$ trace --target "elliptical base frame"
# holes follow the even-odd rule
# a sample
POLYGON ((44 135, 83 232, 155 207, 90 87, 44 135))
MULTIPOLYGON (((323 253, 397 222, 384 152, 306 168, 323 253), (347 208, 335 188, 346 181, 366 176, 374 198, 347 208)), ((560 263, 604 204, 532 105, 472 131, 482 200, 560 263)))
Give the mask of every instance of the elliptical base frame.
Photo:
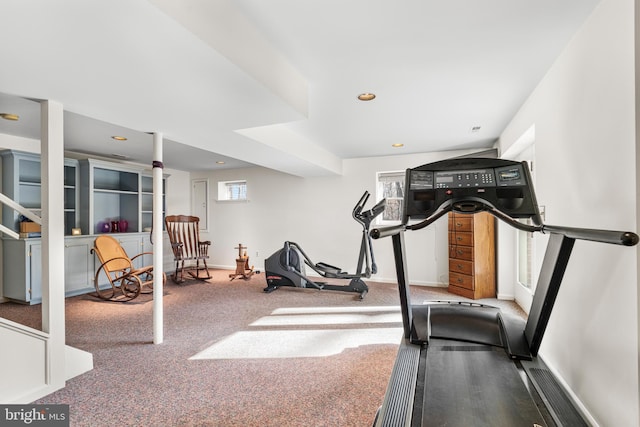
POLYGON ((282 286, 348 292, 358 293, 361 300, 365 297, 369 289, 367 284, 358 276, 345 273, 334 274, 336 279, 341 279, 350 278, 348 285, 341 285, 325 282, 321 282, 313 280, 307 276, 304 267, 305 263, 310 266, 308 258, 297 244, 293 242, 285 242, 284 247, 273 254, 265 260, 265 274, 267 282, 267 287, 262 290, 266 293, 270 293, 282 286))
POLYGON ((386 204, 385 198, 374 205, 370 210, 362 211, 370 195, 366 190, 353 209, 352 218, 362 226, 362 235, 357 266, 355 273, 344 272, 339 268, 323 262, 314 263, 298 244, 289 241, 285 242, 283 248, 277 251, 265 260, 265 272, 267 283, 267 287, 263 289, 265 293, 270 293, 282 286, 286 286, 302 288, 314 288, 320 290, 328 290, 358 293, 362 300, 368 292, 369 288, 362 278, 368 278, 377 271, 369 229, 371 222, 384 211, 386 204), (318 276, 326 279, 349 280, 348 285, 340 285, 328 282, 319 282, 308 277, 305 272, 305 264, 315 271, 318 276))

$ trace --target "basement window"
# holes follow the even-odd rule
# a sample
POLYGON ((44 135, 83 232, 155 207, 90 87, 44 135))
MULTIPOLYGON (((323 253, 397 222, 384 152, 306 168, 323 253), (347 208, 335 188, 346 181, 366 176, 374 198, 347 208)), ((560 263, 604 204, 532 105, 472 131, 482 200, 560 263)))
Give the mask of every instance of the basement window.
POLYGON ((399 224, 402 219, 403 204, 405 180, 406 171, 393 171, 389 172, 377 172, 376 196, 378 201, 386 197, 386 206, 384 211, 377 219, 377 223, 383 225, 399 224))
POLYGON ((218 201, 247 201, 247 185, 246 180, 237 180, 235 181, 222 181, 218 182, 218 201))

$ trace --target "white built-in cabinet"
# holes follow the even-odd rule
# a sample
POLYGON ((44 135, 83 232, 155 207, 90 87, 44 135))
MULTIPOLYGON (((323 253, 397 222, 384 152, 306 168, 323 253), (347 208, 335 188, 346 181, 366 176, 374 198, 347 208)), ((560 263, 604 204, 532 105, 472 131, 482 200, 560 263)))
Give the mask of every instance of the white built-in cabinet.
POLYGON ((93 237, 79 237, 75 236, 65 238, 64 252, 65 268, 65 295, 70 296, 86 293, 92 289, 91 284, 92 284, 94 268, 94 256, 90 253, 93 246, 93 237))
POLYGON ((3 269, 4 297, 23 302, 31 303, 40 302, 42 297, 41 274, 41 270, 42 248, 40 239, 3 239, 3 269))
MULTIPOLYGON (((65 178, 65 295, 72 296, 94 291, 94 274, 101 264, 91 251, 96 234, 104 233, 103 224, 116 221, 121 225, 123 220, 127 222, 127 232, 109 233, 117 238, 130 257, 143 252, 152 252, 153 248, 150 239, 150 231, 152 224, 153 190, 153 179, 151 173, 132 166, 91 159, 78 160, 65 159, 65 178), (71 235, 72 228, 81 228, 81 235, 71 235)), ((16 240, 4 237, 3 242, 3 296, 21 302, 33 304, 41 302, 42 294, 41 271, 41 238, 23 238, 16 240)), ((10 150, 1 151, 2 163, 3 193, 40 215, 40 159, 38 155, 10 150)), ((19 230, 18 215, 5 207, 3 211, 3 225, 19 230)), ((152 255, 146 255, 136 260, 137 267, 152 264, 152 255)), ((165 209, 164 194, 167 175, 163 179, 163 217, 165 209)), ((172 267, 171 259, 166 262, 165 270, 172 267)), ((106 283, 106 277, 100 280, 106 283)))
MULTIPOLYGON (((11 150, 2 150, 0 154, 2 161, 2 185, 3 193, 24 207, 33 211, 38 215, 41 215, 41 164, 39 155, 11 150)), ((78 193, 76 185, 78 181, 78 161, 74 159, 64 159, 64 210, 65 234, 71 234, 71 229, 75 227, 78 219, 78 193)), ((19 232, 19 214, 11 208, 3 206, 2 224, 19 232)))
MULTIPOLYGON (((40 303, 42 299, 41 262, 42 262, 41 239, 37 238, 25 239, 3 239, 3 261, 5 268, 3 269, 4 297, 17 301, 32 304, 40 303)), ((65 296, 73 296, 95 291, 94 282, 95 272, 101 264, 95 255, 91 253, 95 236, 66 236, 64 248, 65 270, 65 296)), ((143 252, 153 251, 148 233, 123 233, 115 236, 130 257, 143 252)), ((152 264, 152 255, 146 255, 135 260, 136 267, 152 264)), ((100 284, 107 285, 106 277, 100 277, 100 284)))
MULTIPOLYGON (((90 159, 80 160, 80 226, 83 231, 95 234, 106 232, 102 227, 116 221, 127 221, 127 232, 140 232, 149 231, 152 225, 153 189, 153 177, 148 173, 142 173, 139 169, 119 165, 115 167, 112 163, 90 159)), ((165 208, 164 197, 164 188, 165 176, 163 180, 163 217, 165 208)))

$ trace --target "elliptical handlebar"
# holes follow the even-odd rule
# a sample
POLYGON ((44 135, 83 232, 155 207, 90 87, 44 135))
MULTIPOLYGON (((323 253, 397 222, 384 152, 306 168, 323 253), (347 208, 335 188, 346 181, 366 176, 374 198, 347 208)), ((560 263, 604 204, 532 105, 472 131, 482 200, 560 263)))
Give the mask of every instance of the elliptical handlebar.
POLYGON ((385 210, 386 206, 386 199, 383 199, 380 201, 370 209, 361 214, 362 216, 370 221, 372 220, 379 215, 385 210))
POLYGON ((365 191, 355 206, 352 212, 352 216, 357 220, 357 218, 360 214, 370 195, 369 191, 365 191))
POLYGON ((363 212, 364 206, 369 198, 370 194, 368 191, 365 191, 361 198, 355 206, 352 212, 352 217, 359 223, 363 226, 366 231, 368 231, 370 225, 374 218, 375 218, 383 212, 386 206, 386 199, 383 199, 376 204, 370 209, 363 212))

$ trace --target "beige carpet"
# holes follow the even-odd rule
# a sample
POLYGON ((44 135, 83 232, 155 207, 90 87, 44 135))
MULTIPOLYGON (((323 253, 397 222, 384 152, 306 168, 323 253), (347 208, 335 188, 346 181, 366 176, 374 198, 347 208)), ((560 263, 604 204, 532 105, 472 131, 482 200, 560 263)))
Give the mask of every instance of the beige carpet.
MULTIPOLYGON (((228 280, 229 271, 212 270, 213 279, 208 282, 190 281, 178 286, 169 280, 165 288, 164 305, 165 323, 163 344, 153 345, 151 296, 143 295, 128 303, 104 302, 88 294, 66 299, 67 344, 94 354, 94 370, 69 381, 67 387, 34 403, 69 403, 71 426, 370 426, 382 401, 402 334, 397 285, 369 282, 370 291, 362 302, 356 294, 283 287, 269 294, 261 292, 266 285, 263 273, 248 280, 228 280)), ((40 329, 40 307, 5 303, 0 305, 0 316, 40 329)), ((441 288, 413 288, 415 304, 430 299, 455 298, 441 288)), ((512 311, 513 304, 493 301, 512 311)))

